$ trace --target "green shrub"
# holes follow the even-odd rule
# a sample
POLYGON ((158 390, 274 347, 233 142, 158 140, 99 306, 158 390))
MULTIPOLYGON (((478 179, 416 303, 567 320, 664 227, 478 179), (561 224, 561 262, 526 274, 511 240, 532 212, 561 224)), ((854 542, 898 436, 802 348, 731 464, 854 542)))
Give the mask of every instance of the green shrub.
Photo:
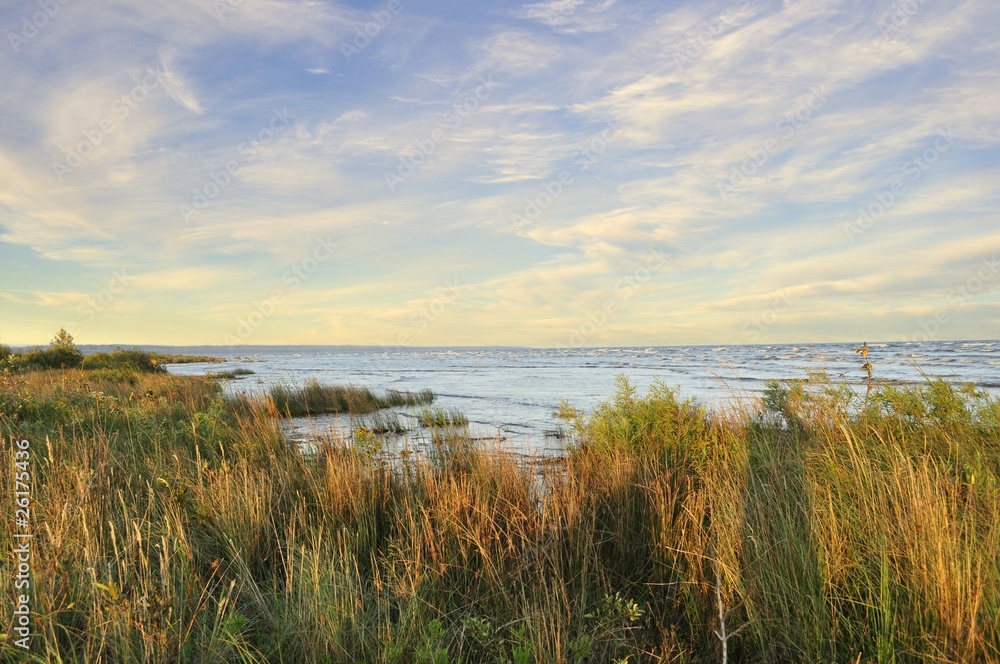
POLYGON ((46 356, 50 368, 76 368, 81 366, 84 357, 82 352, 76 347, 72 335, 63 328, 61 328, 52 340, 48 349, 41 353, 46 356))
POLYGON ((151 354, 138 348, 127 349, 117 348, 109 353, 98 352, 87 356, 83 359, 82 365, 83 369, 125 369, 134 371, 152 373, 165 370, 151 354))
POLYGON ((64 329, 60 329, 51 342, 48 348, 33 348, 22 354, 12 354, 8 346, 2 346, 6 351, 0 351, 0 363, 15 371, 25 371, 70 368, 77 368, 81 366, 83 359, 83 354, 77 348, 71 335, 64 329))
POLYGON ((612 401, 601 404, 593 413, 582 430, 583 436, 595 451, 603 452, 626 451, 642 458, 679 461, 702 445, 707 424, 705 409, 692 399, 679 400, 675 391, 659 381, 654 382, 646 396, 637 396, 635 387, 623 376, 619 376, 616 395, 612 401))

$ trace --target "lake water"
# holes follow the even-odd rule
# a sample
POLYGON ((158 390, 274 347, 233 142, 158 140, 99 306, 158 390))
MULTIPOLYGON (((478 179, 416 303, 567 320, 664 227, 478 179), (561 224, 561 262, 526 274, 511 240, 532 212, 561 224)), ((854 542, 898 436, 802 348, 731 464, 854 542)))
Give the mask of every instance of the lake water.
MULTIPOLYGON (((614 395, 617 375, 627 376, 643 393, 655 379, 680 390, 681 397, 694 397, 712 409, 761 393, 765 380, 805 378, 809 372, 824 371, 836 381, 848 380, 863 391, 864 374, 855 344, 827 343, 794 345, 698 346, 564 349, 268 346, 168 348, 163 350, 226 357, 227 365, 186 364, 169 366, 169 372, 181 375, 202 375, 207 371, 244 367, 256 373, 227 383, 228 392, 261 392, 277 382, 300 385, 312 377, 329 384, 351 384, 379 391, 432 389, 437 397, 432 407, 459 410, 467 416, 472 435, 502 440, 502 445, 514 451, 534 454, 559 452, 563 442, 550 434, 562 424, 553 415, 563 400, 588 411, 614 395)), ((926 376, 939 376, 950 381, 974 383, 1000 396, 1000 341, 945 341, 868 344, 876 378, 902 382, 922 382, 926 376)), ((306 437, 313 428, 352 431, 355 423, 332 415, 294 422, 297 437, 306 437)), ((419 408, 395 409, 403 424, 412 424, 414 437, 422 435, 414 420, 419 408)))

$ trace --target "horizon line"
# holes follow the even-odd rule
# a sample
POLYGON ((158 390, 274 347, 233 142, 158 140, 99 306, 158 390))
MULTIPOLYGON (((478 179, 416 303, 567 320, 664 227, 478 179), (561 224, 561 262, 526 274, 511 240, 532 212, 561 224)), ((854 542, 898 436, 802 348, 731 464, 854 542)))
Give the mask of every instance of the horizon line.
MULTIPOLYGON (((517 345, 418 345, 382 344, 304 344, 298 343, 276 344, 241 344, 237 345, 215 344, 118 343, 76 343, 77 348, 161 348, 182 349, 189 348, 238 350, 243 349, 274 348, 327 348, 350 349, 417 350, 458 349, 462 350, 483 349, 540 350, 580 350, 709 347, 743 347, 798 346, 854 344, 912 344, 965 342, 969 343, 1000 342, 1000 338, 958 338, 954 339, 908 339, 845 341, 781 341, 761 343, 706 343, 638 344, 583 346, 539 346, 517 345)), ((12 350, 43 348, 50 344, 10 344, 12 350)))

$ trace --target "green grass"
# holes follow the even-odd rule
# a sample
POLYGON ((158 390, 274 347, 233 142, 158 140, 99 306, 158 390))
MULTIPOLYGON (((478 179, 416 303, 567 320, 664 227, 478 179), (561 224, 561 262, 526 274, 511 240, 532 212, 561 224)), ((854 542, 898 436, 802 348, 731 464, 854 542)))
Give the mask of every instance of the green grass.
POLYGON ((210 378, 225 380, 229 379, 233 379, 255 374, 254 371, 243 367, 239 367, 231 370, 227 370, 207 372, 206 375, 210 378))
MULTIPOLYGON (((712 414, 660 384, 642 396, 623 381, 613 399, 586 416, 565 408, 568 452, 560 464, 529 464, 515 456, 479 448, 459 429, 442 429, 433 454, 385 464, 366 428, 357 447, 330 439, 306 456, 280 434, 278 399, 227 400, 218 381, 120 369, 47 371, 0 376, 0 434, 31 445, 33 655, 36 661, 195 662, 719 662, 724 644, 731 662, 858 661, 990 662, 1000 660, 1000 403, 936 380, 917 387, 877 387, 867 399, 824 379, 771 385, 759 404, 712 414)), ((14 496, 15 445, 4 445, 0 495, 14 496)), ((1 633, 11 634, 12 592, 0 597, 1 633)), ((377 406, 389 398, 352 388, 341 397, 377 406)), ((300 398, 333 404, 339 392, 315 388, 300 398)), ((2 528, 0 547, 12 551, 11 528, 2 528)), ((7 641, 0 660, 21 661, 7 641)))
POLYGON ((269 396, 280 414, 291 416, 328 413, 363 414, 391 407, 424 405, 431 403, 434 398, 433 391, 423 390, 416 392, 389 390, 380 396, 367 388, 348 385, 325 385, 313 378, 300 387, 281 384, 272 387, 269 391, 269 396))
POLYGON ((440 427, 463 427, 468 425, 468 419, 464 414, 457 410, 432 409, 424 408, 419 415, 419 420, 422 426, 429 428, 440 427))
POLYGON ((85 369, 123 369, 142 372, 153 372, 165 370, 160 362, 156 359, 154 355, 138 348, 128 349, 119 348, 111 352, 100 352, 84 356, 81 367, 85 369))
POLYGON ((228 361, 222 358, 211 356, 177 354, 158 352, 149 352, 150 356, 162 365, 169 364, 208 363, 222 363, 228 361))

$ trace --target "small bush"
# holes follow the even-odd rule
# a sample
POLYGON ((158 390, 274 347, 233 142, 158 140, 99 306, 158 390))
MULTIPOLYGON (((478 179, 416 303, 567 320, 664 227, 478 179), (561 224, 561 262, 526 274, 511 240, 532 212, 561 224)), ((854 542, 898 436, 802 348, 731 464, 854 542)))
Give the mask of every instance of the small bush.
POLYGON ((702 447, 707 426, 706 411, 692 399, 679 400, 674 390, 659 382, 654 382, 646 396, 637 396, 635 387, 623 376, 618 377, 618 390, 613 400, 600 405, 581 429, 582 436, 593 450, 602 453, 626 451, 642 458, 676 462, 691 457, 691 453, 702 447))
POLYGON ((166 371, 151 354, 138 348, 126 349, 119 348, 109 353, 100 352, 84 357, 81 368, 88 369, 125 369, 134 371, 152 373, 166 371))

